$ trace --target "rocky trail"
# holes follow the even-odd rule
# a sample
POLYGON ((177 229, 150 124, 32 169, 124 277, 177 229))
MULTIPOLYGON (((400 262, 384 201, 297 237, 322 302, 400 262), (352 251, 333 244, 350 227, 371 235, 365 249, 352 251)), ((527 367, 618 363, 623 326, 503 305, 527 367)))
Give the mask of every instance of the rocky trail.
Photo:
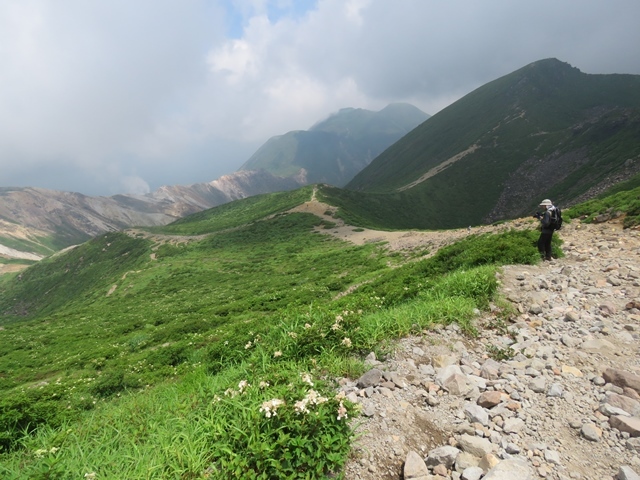
MULTIPOLYGON (((477 319, 478 338, 466 337, 454 324, 400 340, 393 355, 381 362, 371 355, 366 360, 372 369, 359 379, 340 379, 341 388, 351 400, 360 404, 364 415, 353 422, 359 438, 344 473, 348 480, 442 480, 613 479, 640 480, 640 367, 640 232, 622 229, 620 223, 581 225, 575 220, 558 233, 564 241, 564 258, 534 266, 506 266, 500 274, 501 295, 514 305, 515 314, 501 324, 494 310, 477 319)), ((412 245, 433 240, 426 236, 412 245)), ((401 239, 389 238, 390 243, 401 239)))

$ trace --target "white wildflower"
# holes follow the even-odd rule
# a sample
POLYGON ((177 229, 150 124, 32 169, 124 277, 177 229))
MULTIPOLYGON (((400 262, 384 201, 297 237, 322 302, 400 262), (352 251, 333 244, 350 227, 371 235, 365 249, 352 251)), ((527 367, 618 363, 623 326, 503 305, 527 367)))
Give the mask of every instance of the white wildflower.
POLYGON ((328 400, 327 398, 319 395, 315 390, 311 389, 307 394, 305 398, 308 402, 317 405, 327 402, 328 400))
POLYGON ((341 420, 348 417, 346 408, 344 406, 342 401, 341 400, 339 404, 338 411, 337 420, 341 420))
POLYGON ((306 399, 305 399, 295 402, 294 407, 295 411, 299 414, 304 413, 309 413, 307 406, 308 403, 306 399))
POLYGON ((349 348, 353 345, 352 344, 351 340, 347 337, 346 337, 342 340, 341 344, 349 348))
POLYGON ((273 399, 262 403, 262 405, 259 411, 264 413, 266 418, 270 418, 277 415, 277 410, 280 406, 285 404, 284 400, 278 399, 273 399))
POLYGON ((282 355, 282 351, 275 351, 273 356, 275 357, 275 358, 283 356, 282 355))
POLYGON ((34 452, 34 456, 37 458, 42 458, 47 452, 48 454, 48 450, 44 449, 39 449, 34 452))
POLYGON ((304 382, 311 386, 314 386, 312 379, 310 374, 303 372, 301 372, 300 375, 301 378, 303 382, 304 382))

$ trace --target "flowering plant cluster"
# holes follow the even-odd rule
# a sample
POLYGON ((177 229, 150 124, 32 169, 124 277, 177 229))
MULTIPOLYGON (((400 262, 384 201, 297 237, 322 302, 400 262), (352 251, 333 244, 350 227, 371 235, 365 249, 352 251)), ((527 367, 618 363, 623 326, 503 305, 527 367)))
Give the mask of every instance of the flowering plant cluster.
POLYGON ((277 409, 281 406, 285 405, 285 401, 281 399, 276 398, 262 403, 262 405, 260 408, 260 412, 263 412, 267 418, 270 418, 277 415, 277 409))
MULTIPOLYGON (((311 388, 306 393, 302 399, 293 402, 293 410, 296 415, 308 414, 312 412, 312 407, 316 407, 330 402, 329 398, 318 393, 315 389, 311 388)), ((259 411, 267 418, 271 418, 277 416, 279 408, 286 405, 285 400, 278 398, 274 398, 262 403, 259 411)), ((345 398, 344 392, 340 392, 333 397, 336 410, 335 418, 339 421, 348 418, 348 409, 344 402, 345 398)), ((313 380, 310 374, 306 372, 301 372, 299 376, 302 382, 310 386, 314 386, 313 380)), ((270 385, 266 382, 261 382, 261 384, 266 384, 265 388, 270 385)), ((316 410, 316 415, 320 414, 316 410)))

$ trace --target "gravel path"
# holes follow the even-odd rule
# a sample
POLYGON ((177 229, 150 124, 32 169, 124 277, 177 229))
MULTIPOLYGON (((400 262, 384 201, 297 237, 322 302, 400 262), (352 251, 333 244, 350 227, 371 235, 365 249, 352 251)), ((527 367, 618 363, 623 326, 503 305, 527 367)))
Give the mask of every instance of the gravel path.
MULTIPOLYGON (((477 320, 481 333, 480 338, 467 338, 452 326, 401 340, 393 357, 380 362, 370 355, 367 361, 373 369, 360 379, 341 379, 340 384, 351 400, 361 404, 364 414, 355 427, 360 436, 345 471, 347 479, 419 479, 424 480, 473 479, 637 479, 640 471, 640 359, 638 345, 640 334, 640 238, 636 230, 622 230, 620 224, 579 225, 574 221, 559 232, 564 241, 565 258, 532 266, 506 266, 500 275, 502 296, 512 302, 516 312, 502 328, 488 328, 499 323, 494 311, 477 320), (496 354, 511 352, 511 358, 502 358, 496 354)), ((448 232, 434 232, 450 238, 448 232)), ((530 221, 520 220, 525 227, 530 221)))

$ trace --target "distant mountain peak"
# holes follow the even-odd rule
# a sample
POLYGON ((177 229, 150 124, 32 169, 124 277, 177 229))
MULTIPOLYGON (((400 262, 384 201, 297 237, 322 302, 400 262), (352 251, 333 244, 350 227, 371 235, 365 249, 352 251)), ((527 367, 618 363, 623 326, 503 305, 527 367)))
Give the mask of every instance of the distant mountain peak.
POLYGON ((364 168, 379 154, 430 116, 408 103, 392 104, 377 112, 360 108, 343 108, 304 131, 294 131, 268 139, 239 170, 265 170, 275 175, 293 178, 306 178, 307 183, 325 183, 337 186, 343 186, 356 174, 364 168), (306 173, 300 176, 302 169, 306 173))

